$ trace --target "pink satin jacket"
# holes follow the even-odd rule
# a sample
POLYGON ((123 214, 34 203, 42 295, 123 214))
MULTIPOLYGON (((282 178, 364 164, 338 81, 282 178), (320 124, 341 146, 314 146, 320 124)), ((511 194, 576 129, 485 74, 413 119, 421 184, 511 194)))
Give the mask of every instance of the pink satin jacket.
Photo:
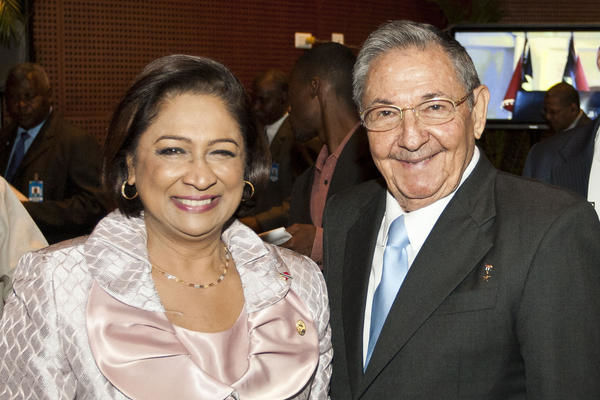
POLYGON ((0 329, 0 399, 167 399, 327 399, 331 369, 332 349, 326 288, 321 272, 311 260, 288 250, 265 243, 250 229, 236 221, 223 233, 223 240, 229 249, 241 277, 245 299, 244 309, 233 327, 225 332, 211 333, 194 332, 171 324, 166 317, 153 283, 147 255, 144 218, 127 218, 114 211, 101 221, 91 235, 28 254, 20 261, 14 276, 14 293, 8 298, 0 329))

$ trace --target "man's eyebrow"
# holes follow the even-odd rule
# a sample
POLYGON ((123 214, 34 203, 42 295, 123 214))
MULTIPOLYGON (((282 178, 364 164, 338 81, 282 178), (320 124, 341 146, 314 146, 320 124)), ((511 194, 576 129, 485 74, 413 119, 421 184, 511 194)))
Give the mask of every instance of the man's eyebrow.
MULTIPOLYGON (((436 98, 440 97, 449 98, 449 96, 443 93, 439 92, 432 92, 421 95, 421 100, 425 101, 436 98)), ((387 99, 381 98, 374 98, 369 105, 369 107, 376 105, 395 105, 399 105, 387 99)))

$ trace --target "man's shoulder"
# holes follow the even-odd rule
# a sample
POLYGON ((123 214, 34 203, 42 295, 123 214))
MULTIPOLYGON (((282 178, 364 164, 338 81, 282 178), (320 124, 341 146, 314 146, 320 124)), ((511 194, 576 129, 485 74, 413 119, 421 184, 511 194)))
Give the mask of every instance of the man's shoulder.
POLYGON ((552 157, 567 149, 571 149, 567 152, 573 152, 578 153, 583 150, 581 147, 589 143, 595 131, 594 128, 598 125, 597 121, 591 121, 595 122, 578 126, 566 131, 557 134, 551 137, 533 145, 529 153, 528 159, 537 160, 546 157, 552 157))
POLYGON ((327 205, 327 209, 330 214, 346 215, 350 212, 359 212, 375 200, 385 196, 386 186, 382 178, 374 179, 363 182, 340 191, 331 196, 328 200, 327 205))
POLYGON ((3 142, 10 139, 15 135, 17 131, 17 127, 16 125, 11 123, 4 126, 0 129, 0 141, 3 142))
POLYGON ((537 216, 544 218, 554 215, 559 215, 565 210, 572 207, 586 206, 587 201, 580 195, 569 190, 538 181, 538 180, 525 178, 502 172, 498 172, 495 186, 496 204, 501 213, 526 216, 528 220, 532 220, 537 216))
POLYGON ((70 138, 75 137, 82 138, 82 137, 86 138, 91 137, 84 129, 72 122, 67 119, 65 119, 64 115, 58 112, 53 112, 50 116, 47 122, 47 126, 46 130, 53 133, 55 135, 60 138, 70 138))

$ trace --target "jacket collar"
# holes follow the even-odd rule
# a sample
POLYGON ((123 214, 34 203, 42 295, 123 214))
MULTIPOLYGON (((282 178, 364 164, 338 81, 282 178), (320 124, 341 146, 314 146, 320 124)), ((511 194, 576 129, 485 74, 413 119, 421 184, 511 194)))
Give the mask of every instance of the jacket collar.
MULTIPOLYGON (((115 210, 99 223, 84 245, 84 253, 90 273, 99 286, 121 302, 146 310, 165 312, 151 277, 152 268, 148 260, 146 228, 143 217, 127 217, 115 210)), ((222 238, 231 254, 242 281, 247 312, 254 312, 273 304, 285 296, 289 289, 291 282, 281 278, 284 271, 278 255, 249 228, 236 220, 222 233, 222 238)))

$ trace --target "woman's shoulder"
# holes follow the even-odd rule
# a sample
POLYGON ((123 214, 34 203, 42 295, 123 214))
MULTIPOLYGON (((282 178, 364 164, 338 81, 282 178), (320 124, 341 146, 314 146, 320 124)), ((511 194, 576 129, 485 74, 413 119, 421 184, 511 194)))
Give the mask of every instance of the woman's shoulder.
POLYGON ((277 254, 281 261, 279 264, 279 272, 283 279, 289 279, 291 282, 291 288, 297 292, 303 298, 326 296, 326 287, 323 275, 317 264, 313 260, 308 257, 286 248, 267 244, 271 251, 277 254))
POLYGON ((85 260, 83 249, 87 236, 84 236, 54 244, 39 250, 27 253, 22 256, 14 272, 13 280, 31 280, 54 276, 57 269, 67 270, 71 271, 84 264, 85 260))

